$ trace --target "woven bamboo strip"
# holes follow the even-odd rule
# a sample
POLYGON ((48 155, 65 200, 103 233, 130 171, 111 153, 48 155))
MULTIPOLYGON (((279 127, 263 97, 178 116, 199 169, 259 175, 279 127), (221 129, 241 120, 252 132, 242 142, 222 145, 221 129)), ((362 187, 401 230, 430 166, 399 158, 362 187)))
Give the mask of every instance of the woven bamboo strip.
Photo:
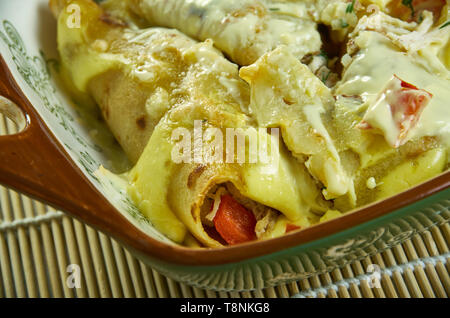
POLYGON ((68 257, 66 250, 67 246, 65 240, 61 224, 57 220, 52 220, 51 223, 52 236, 56 251, 58 262, 58 268, 61 280, 61 282, 64 294, 64 297, 68 298, 69 297, 74 297, 74 290, 68 286, 67 281, 67 268, 69 264, 68 257))
POLYGON ((129 269, 130 271, 131 280, 133 284, 133 288, 135 292, 136 297, 138 298, 142 298, 146 297, 144 287, 142 280, 142 274, 141 274, 138 262, 128 251, 124 251, 129 269))
MULTIPOLYGON (((47 271, 49 275, 50 281, 51 291, 53 292, 50 294, 54 297, 59 298, 63 297, 63 292, 61 284, 62 279, 59 275, 58 269, 57 258, 55 251, 55 247, 52 240, 52 233, 49 224, 44 223, 40 225, 40 231, 42 239, 45 258, 47 266, 47 271)), ((36 203, 36 207, 37 215, 45 215, 45 207, 40 203, 36 203)))
MULTIPOLYGON (((435 256, 449 252, 441 232, 437 227, 431 228, 431 233, 432 237, 425 240, 425 242, 431 254, 435 256), (430 240, 433 244, 429 243, 430 240)), ((450 281, 449 277, 448 272, 442 262, 436 262, 436 270, 438 274, 440 280, 446 292, 448 298, 450 295, 450 281)))
MULTIPOLYGON (((419 297, 423 297, 423 296, 418 286, 418 284, 415 278, 414 273, 411 268, 406 268, 403 273, 402 278, 405 282, 408 289, 408 291, 411 297, 415 298, 419 297)), ((392 248, 394 255, 396 259, 400 264, 407 263, 408 260, 404 251, 401 245, 397 245, 392 248)))
MULTIPOLYGON (((409 297, 409 294, 400 273, 395 271, 391 277, 386 273, 382 274, 381 280, 381 284, 382 288, 374 288, 373 291, 376 296, 380 298, 387 297, 392 298, 405 297, 409 297), (400 295, 396 292, 399 291, 400 295)), ((367 266, 375 264, 381 267, 381 269, 385 269, 387 267, 392 267, 397 265, 397 264, 391 250, 388 250, 381 254, 378 254, 373 257, 374 263, 370 259, 366 261, 367 266)))
MULTIPOLYGON (((206 292, 204 290, 194 287, 193 290, 194 294, 194 298, 206 298, 207 296, 206 292)), ((251 295, 250 293, 250 297, 252 297, 251 295)))
MULTIPOLYGON (((14 282, 10 262, 10 258, 7 243, 6 235, 2 234, 4 235, 0 235, 0 265, 2 280, 5 291, 5 297, 15 297, 14 282)), ((1 188, 0 191, 4 191, 1 188)))
MULTIPOLYGON (((327 286, 329 286, 333 284, 333 281, 330 274, 329 273, 325 273, 327 274, 322 275, 322 280, 321 278, 322 284, 322 285, 327 286)), ((332 298, 338 298, 337 292, 332 288, 328 288, 327 293, 327 297, 332 298)))
MULTIPOLYGON (((76 239, 72 224, 72 220, 68 217, 63 217, 62 222, 63 232, 65 237, 66 243, 66 248, 68 255, 68 260, 69 264, 67 266, 74 264, 80 266, 81 262, 79 253, 76 239)), ((77 297, 83 298, 87 297, 87 287, 86 289, 87 284, 85 275, 80 275, 83 281, 80 288, 73 289, 76 293, 77 297)), ((70 273, 66 267, 66 273, 67 279, 70 273)), ((84 268, 82 273, 84 274, 84 268)))
MULTIPOLYGON (((425 274, 427 278, 430 283, 430 288, 431 292, 433 292, 435 297, 443 298, 446 297, 445 291, 438 277, 435 267, 430 263, 425 264, 425 274)), ((414 247, 417 251, 420 258, 425 258, 431 256, 427 249, 425 245, 421 236, 416 235, 412 240, 414 247)), ((425 237, 430 232, 426 232, 424 235, 425 237)))
POLYGON ((300 291, 297 284, 294 282, 290 283, 287 286, 289 294, 289 295, 293 295, 298 293, 300 291))
POLYGON ((153 270, 152 271, 152 272, 154 276, 157 290, 159 296, 165 298, 169 297, 167 283, 164 277, 157 272, 153 270))
MULTIPOLYGON (((359 288, 359 284, 358 284, 355 282, 351 282, 349 288, 350 296, 353 298, 362 298, 362 296, 361 292, 359 288)), ((351 265, 347 265, 342 269, 346 278, 350 278, 354 279, 355 278, 351 265)), ((360 283, 359 281, 356 282, 360 283)))
POLYGON ((119 274, 116 263, 114 259, 114 254, 111 243, 111 240, 102 233, 99 233, 100 240, 102 249, 104 256, 108 275, 111 288, 111 292, 113 297, 118 298, 123 297, 122 287, 121 289, 119 274))
MULTIPOLYGON (((448 223, 444 223, 446 224, 442 225, 441 230, 444 237, 445 241, 446 242, 450 242, 450 225, 448 223)), ((450 262, 447 262, 446 265, 447 272, 450 272, 450 262)), ((448 243, 447 244, 447 251, 448 249, 448 243)))
MULTIPOLYGON (((415 276, 419 286, 418 286, 424 297, 429 298, 434 296, 430 285, 426 278, 423 268, 418 265, 414 267, 414 272, 413 272, 415 276)), ((409 240, 403 244, 407 257, 410 260, 417 260, 418 256, 416 251, 413 246, 411 241, 409 240)))
POLYGON ((276 292, 278 296, 279 297, 284 298, 288 298, 290 295, 288 291, 288 289, 286 285, 280 285, 276 287, 276 292))
MULTIPOLYGON (((37 282, 39 290, 39 297, 50 297, 49 287, 47 279, 46 269, 43 255, 43 251, 41 239, 39 231, 36 227, 30 227, 29 232, 32 250, 32 258, 34 262, 37 276, 37 282)), ((22 200, 26 217, 29 218, 35 217, 35 213, 33 211, 34 207, 32 202, 29 198, 22 196, 22 200)))
POLYGON ((136 297, 131 283, 131 277, 129 271, 124 254, 123 248, 115 241, 113 239, 112 245, 115 257, 115 260, 117 264, 120 275, 119 276, 124 296, 125 298, 136 297))
POLYGON ((181 290, 181 294, 183 298, 193 298, 193 294, 191 288, 185 284, 179 284, 181 290))
POLYGON ((237 292, 230 292, 228 293, 230 298, 241 298, 241 293, 237 292))
POLYGON ((176 298, 180 298, 182 297, 180 292, 179 285, 173 280, 169 278, 166 278, 167 282, 167 285, 169 289, 169 294, 170 292, 171 297, 176 298))
POLYGON ((228 293, 224 292, 218 292, 218 293, 217 297, 220 298, 228 298, 230 297, 228 293))
POLYGON ((109 283, 107 270, 100 243, 99 238, 97 232, 90 227, 85 226, 87 234, 88 244, 89 244, 92 256, 94 269, 96 276, 96 280, 98 284, 99 288, 100 297, 104 297, 108 298, 112 296, 111 288, 109 283))
MULTIPOLYGON (((26 291, 24 273, 22 267, 19 251, 19 244, 15 232, 9 229, 6 233, 7 248, 9 253, 9 258, 11 265, 12 270, 12 274, 14 285, 13 291, 17 297, 26 297, 26 291)), ((4 212, 4 221, 11 221, 12 217, 11 210, 9 206, 9 200, 7 192, 5 189, 2 189, 0 197, 2 208, 4 212)))
MULTIPOLYGON (((28 297, 33 298, 38 297, 38 289, 36 283, 36 277, 33 266, 33 258, 31 252, 30 243, 28 239, 27 232, 29 230, 22 227, 17 228, 17 235, 18 237, 20 257, 23 268, 27 294, 28 297)), ((22 219, 23 217, 21 203, 19 195, 16 193, 10 193, 10 198, 12 205, 13 209, 12 210, 14 219, 22 219)))
POLYGON ((307 279, 304 279, 300 280, 297 284, 299 285, 300 289, 301 290, 303 291, 311 289, 311 286, 308 280, 307 279))
POLYGON ((274 288, 273 287, 269 287, 264 290, 265 297, 270 298, 276 298, 277 296, 277 294, 274 288))
MULTIPOLYGON (((3 283, 1 279, 0 280, 0 298, 4 298, 5 297, 3 283)), ((0 275, 1 273, 1 268, 0 270, 0 275)))
MULTIPOLYGON (((308 279, 313 289, 317 289, 322 287, 321 284, 320 280, 318 276, 314 276, 308 279)), ((325 297, 325 293, 321 291, 317 293, 316 297, 320 298, 324 298, 325 297)))
POLYGON ((157 298, 158 296, 155 286, 153 276, 150 270, 147 266, 141 262, 139 262, 143 276, 145 288, 146 288, 147 297, 152 298, 157 298))
POLYGON ((72 220, 72 224, 74 231, 78 248, 80 255, 80 263, 76 263, 83 269, 83 273, 82 273, 85 278, 86 285, 81 287, 86 290, 88 297, 97 297, 99 296, 97 284, 92 264, 92 260, 89 251, 89 246, 83 224, 82 224, 76 220, 72 220))
POLYGON ((253 297, 258 298, 263 298, 264 296, 264 294, 262 290, 254 290, 256 291, 252 291, 252 293, 253 297))
MULTIPOLYGON (((339 285, 338 288, 338 294, 340 298, 349 298, 350 296, 348 290, 343 285, 339 285)), ((334 281, 341 281, 343 280, 343 276, 340 270, 339 269, 335 269, 331 274, 334 281)))
POLYGON ((241 293, 242 298, 252 298, 252 296, 250 292, 249 291, 245 291, 241 293))
MULTIPOLYGON (((365 280, 364 280, 360 282, 360 286, 361 297, 368 298, 374 298, 373 292, 371 290, 369 286, 369 283, 365 280)), ((363 266, 361 262, 358 261, 354 263, 353 262, 352 267, 355 275, 357 276, 364 275, 365 273, 363 266)))

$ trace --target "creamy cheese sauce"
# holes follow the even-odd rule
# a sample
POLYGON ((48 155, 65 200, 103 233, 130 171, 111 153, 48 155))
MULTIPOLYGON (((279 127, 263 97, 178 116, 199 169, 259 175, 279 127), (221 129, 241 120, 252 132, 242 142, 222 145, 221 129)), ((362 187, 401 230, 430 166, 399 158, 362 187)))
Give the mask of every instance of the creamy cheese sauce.
MULTIPOLYGON (((446 147, 450 147, 450 81, 431 74, 417 61, 417 57, 411 56, 401 50, 394 45, 384 36, 375 32, 365 31, 355 40, 360 50, 345 72, 342 80, 337 86, 335 91, 337 95, 360 95, 364 101, 363 106, 368 107, 374 103, 377 96, 384 88, 394 74, 419 88, 431 93, 433 97, 423 111, 415 128, 411 130, 409 138, 416 138, 426 136, 439 136, 446 147)), ((380 122, 385 121, 386 113, 378 112, 380 122)), ((393 135, 397 132, 386 132, 393 135)))
POLYGON ((275 4, 272 5, 270 1, 243 0, 229 0, 225 1, 209 0, 172 1, 142 0, 135 7, 135 11, 155 25, 176 28, 196 39, 201 40, 212 39, 217 47, 229 55, 231 59, 239 64, 248 65, 264 54, 282 44, 290 47, 292 53, 301 59, 306 54, 319 51, 321 45, 320 36, 316 29, 316 25, 308 13, 308 7, 296 4, 283 4, 283 10, 275 4), (294 9, 294 14, 288 8, 294 9))

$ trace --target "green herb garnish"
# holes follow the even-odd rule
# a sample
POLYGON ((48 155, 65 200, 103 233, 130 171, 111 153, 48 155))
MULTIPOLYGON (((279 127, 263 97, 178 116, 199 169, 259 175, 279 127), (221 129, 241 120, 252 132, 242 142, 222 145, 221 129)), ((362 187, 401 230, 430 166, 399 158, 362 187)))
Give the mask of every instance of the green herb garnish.
POLYGON ((326 83, 326 82, 328 79, 331 73, 331 71, 329 71, 326 75, 325 77, 323 73, 322 78, 322 82, 325 83, 326 83))
POLYGON ((341 23, 341 27, 343 28, 347 28, 349 25, 345 20, 341 19, 340 18, 341 23))
POLYGON ((356 0, 351 0, 353 1, 349 4, 348 5, 346 9, 346 13, 352 13, 354 11, 354 7, 355 3, 356 0))
POLYGON ((417 22, 420 24, 421 23, 422 23, 424 19, 423 14, 421 14, 417 22))
POLYGON ((329 61, 329 57, 327 53, 327 52, 322 49, 321 50, 319 56, 321 56, 325 58, 327 62, 329 61))
POLYGON ((402 4, 405 6, 409 7, 411 11, 411 17, 414 17, 415 16, 415 12, 413 4, 413 0, 402 0, 402 4))
POLYGON ((280 11, 280 8, 279 8, 273 7, 275 8, 269 8, 270 11, 280 11))
POLYGON ((450 25, 450 21, 447 21, 447 22, 443 24, 443 25, 438 28, 441 29, 445 28, 445 27, 450 25))

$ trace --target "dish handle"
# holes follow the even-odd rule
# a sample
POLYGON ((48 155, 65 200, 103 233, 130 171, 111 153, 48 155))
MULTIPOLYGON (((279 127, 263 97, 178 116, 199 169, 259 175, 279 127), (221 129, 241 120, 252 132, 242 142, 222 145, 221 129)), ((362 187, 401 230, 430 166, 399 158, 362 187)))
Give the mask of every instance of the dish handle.
POLYGON ((71 214, 85 222, 108 231, 112 229, 111 221, 124 226, 123 217, 101 194, 90 182, 72 160, 25 96, 15 81, 4 60, 0 54, 0 112, 14 121, 19 128, 19 132, 11 135, 0 135, 0 183, 71 214))
POLYGON ((94 186, 78 167, 64 149, 25 96, 15 81, 4 60, 0 54, 0 112, 15 121, 21 131, 12 135, 0 135, 0 184, 7 186, 68 213, 81 221, 105 233, 114 237, 120 242, 140 253, 158 258, 170 256, 174 259, 179 260, 184 256, 172 252, 168 245, 153 238, 139 230, 122 215, 94 186))
POLYGON ((14 80, 4 60, 0 56, 0 111, 10 119, 15 122, 18 127, 19 132, 11 135, 0 136, 0 183, 51 204, 63 207, 69 203, 74 206, 81 187, 79 187, 81 180, 80 175, 68 161, 67 156, 58 145, 55 138, 49 131, 40 117, 23 94, 14 80))

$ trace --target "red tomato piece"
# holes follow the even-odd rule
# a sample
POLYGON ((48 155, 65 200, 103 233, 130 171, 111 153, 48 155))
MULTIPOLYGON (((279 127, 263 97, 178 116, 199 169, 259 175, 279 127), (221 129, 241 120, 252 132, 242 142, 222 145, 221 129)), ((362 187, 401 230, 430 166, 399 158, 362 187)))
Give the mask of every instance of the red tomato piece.
POLYGON ((397 92, 397 103, 391 104, 391 109, 392 115, 400 131, 399 142, 400 145, 404 143, 403 141, 409 130, 413 128, 417 123, 424 108, 428 104, 432 97, 432 94, 400 79, 396 76, 395 76, 401 83, 401 90, 397 92))
POLYGON ((285 233, 289 233, 289 232, 301 229, 301 227, 293 224, 288 223, 287 225, 286 223, 286 228, 285 233))
POLYGON ((441 14, 442 10, 446 3, 446 0, 413 0, 410 2, 405 2, 402 0, 394 0, 389 5, 391 14, 405 21, 413 21, 420 22, 422 12, 426 10, 432 12, 434 17, 435 23, 439 18, 441 14))
POLYGON ((220 235, 228 244, 232 245, 247 242, 256 239, 255 227, 256 225, 256 219, 252 212, 249 211, 239 203, 229 194, 221 196, 221 201, 217 212, 213 220, 216 230, 220 235))
POLYGON ((432 94, 428 92, 402 80, 398 76, 394 75, 385 88, 379 95, 377 100, 373 106, 369 108, 364 117, 362 122, 358 124, 357 128, 367 130, 374 129, 384 134, 388 143, 393 147, 398 147, 406 143, 409 131, 415 127, 423 110, 432 98, 432 94), (385 116, 391 116, 391 120, 387 120, 386 117, 381 117, 379 110, 389 106, 390 114, 385 116))
POLYGON ((413 2, 412 2, 415 12, 415 19, 419 19, 421 13, 426 10, 432 12, 436 20, 437 19, 438 19, 440 15, 442 10, 446 3, 446 0, 413 0, 413 2))

